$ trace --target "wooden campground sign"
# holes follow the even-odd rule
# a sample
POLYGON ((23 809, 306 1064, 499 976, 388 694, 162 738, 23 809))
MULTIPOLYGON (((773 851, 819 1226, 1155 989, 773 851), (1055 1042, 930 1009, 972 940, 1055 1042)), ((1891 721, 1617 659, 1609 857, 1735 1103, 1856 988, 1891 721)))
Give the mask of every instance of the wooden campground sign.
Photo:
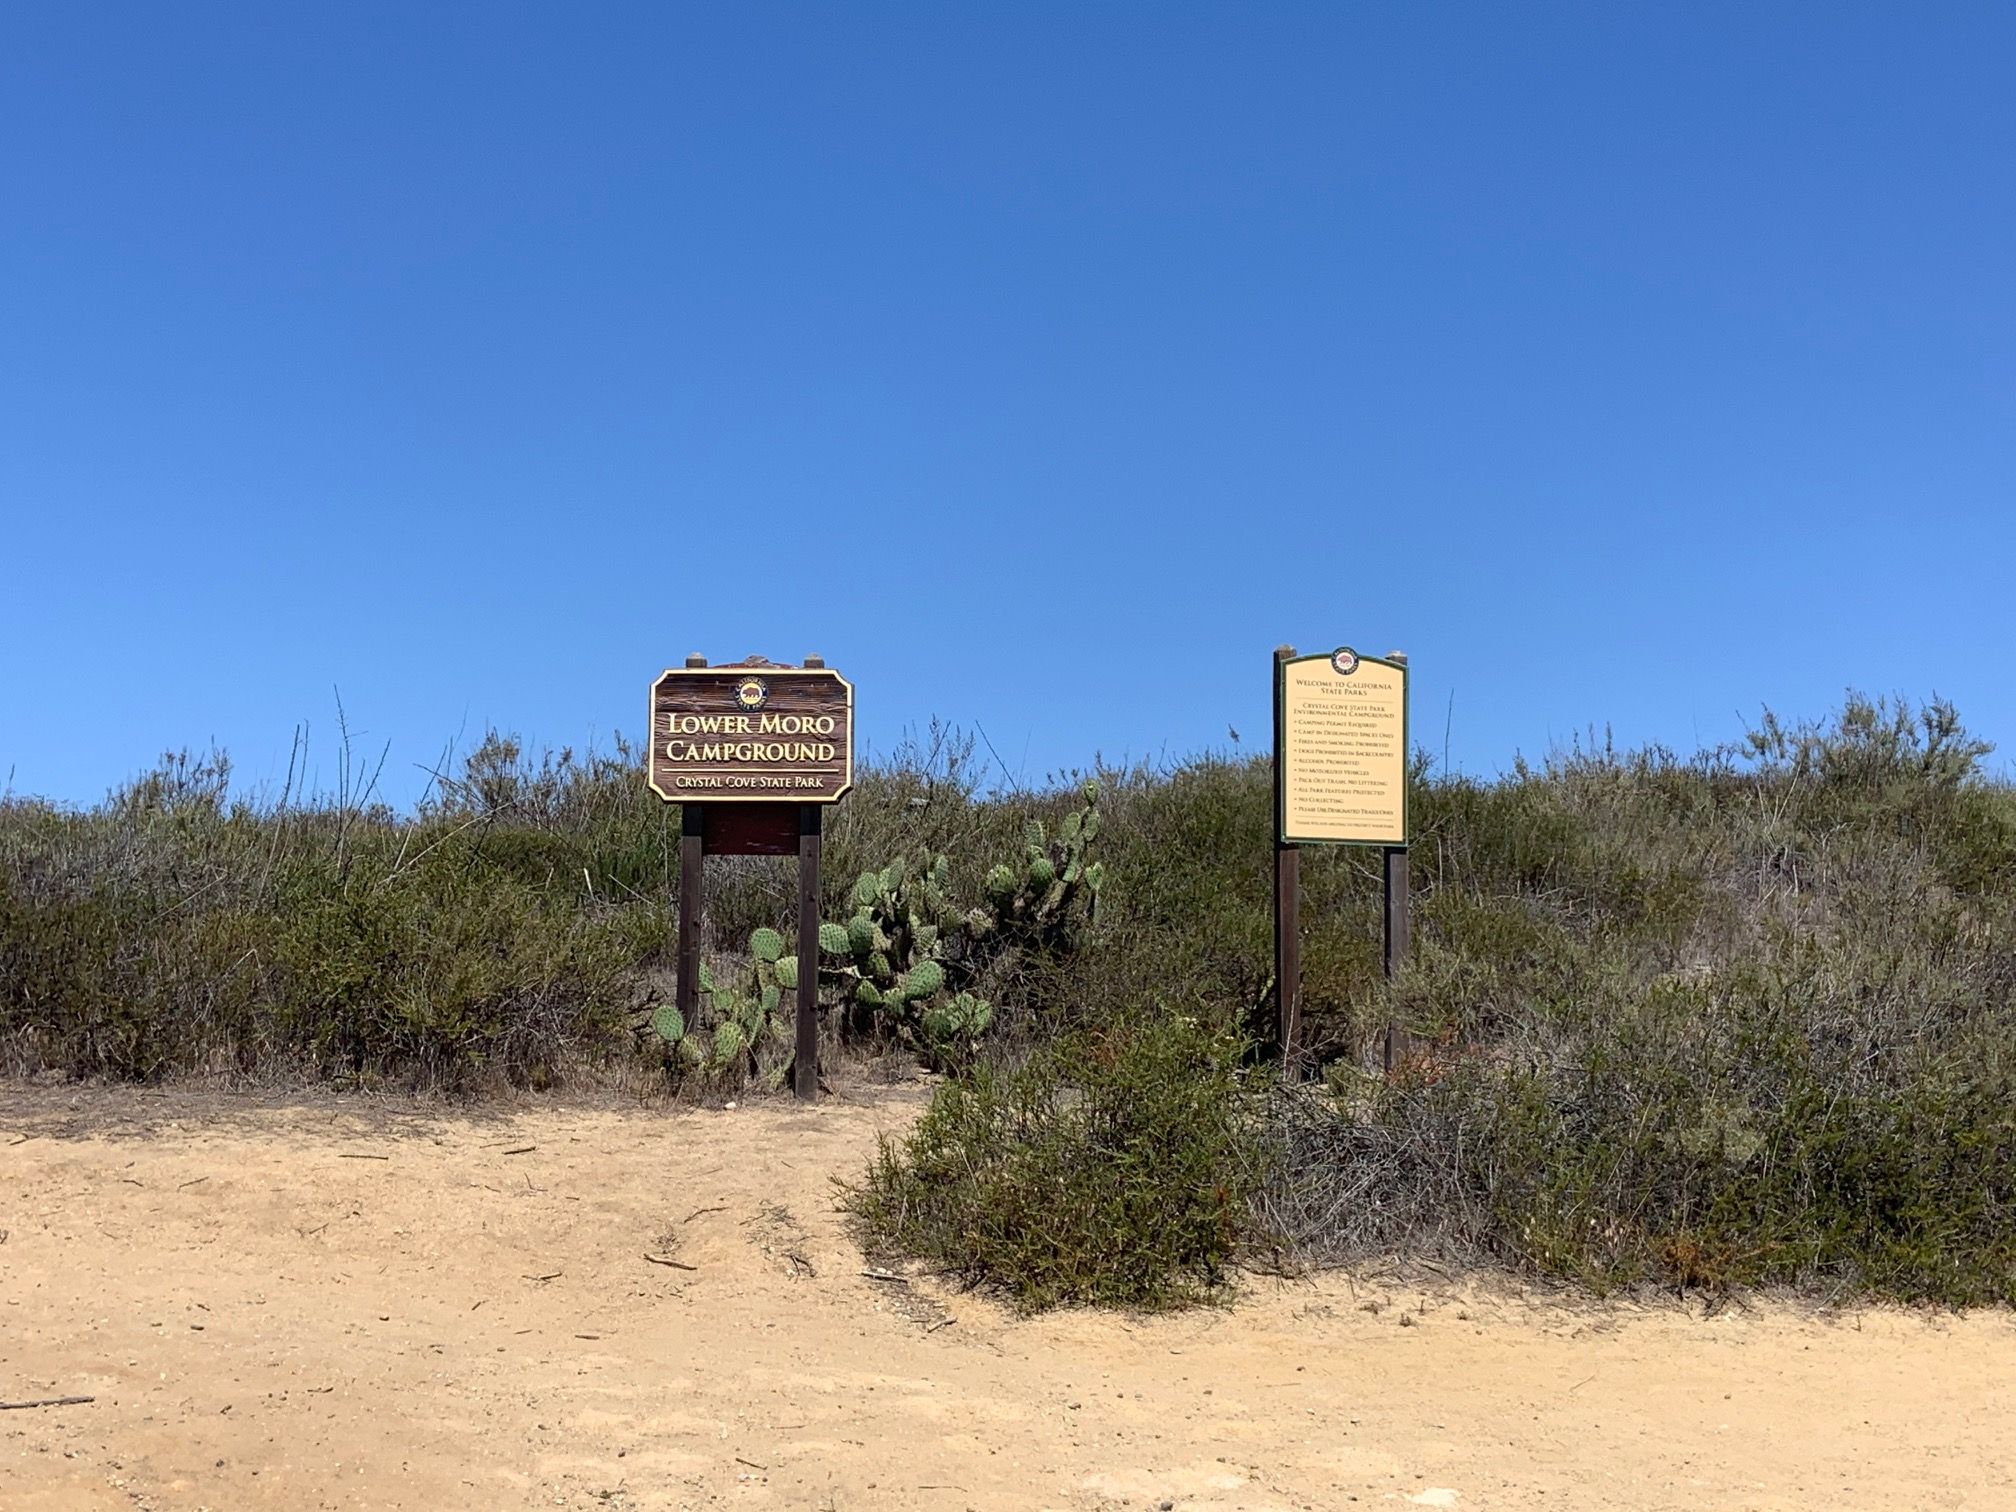
POLYGON ((853 687, 838 672, 813 664, 795 668, 753 661, 738 665, 668 669, 651 685, 649 785, 664 799, 683 802, 833 803, 853 785, 853 687))
POLYGON ((823 806, 837 802, 851 789, 853 774, 853 686, 815 656, 795 668, 758 658, 712 668, 696 653, 681 668, 664 671, 651 685, 647 782, 657 796, 680 805, 681 827, 675 1007, 681 1026, 695 1026, 701 971, 701 917, 705 856, 797 855, 799 879, 793 1084, 798 1099, 816 1100, 818 1084, 817 962, 823 806))
POLYGON ((1276 658, 1277 837, 1283 842, 1399 846, 1408 844, 1406 765, 1408 748, 1407 669, 1403 661, 1360 655, 1346 647, 1325 654, 1276 658))

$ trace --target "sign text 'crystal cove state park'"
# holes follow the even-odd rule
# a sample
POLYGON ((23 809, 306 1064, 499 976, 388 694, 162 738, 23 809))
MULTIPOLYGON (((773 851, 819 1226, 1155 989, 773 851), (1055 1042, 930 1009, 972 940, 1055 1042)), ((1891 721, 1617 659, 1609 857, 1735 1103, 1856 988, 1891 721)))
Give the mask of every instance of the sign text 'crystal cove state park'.
POLYGON ((851 787, 853 754, 853 686, 836 672, 811 662, 798 668, 753 659, 740 664, 667 670, 653 683, 651 695, 649 783, 661 797, 673 801, 830 803, 839 800, 851 787))

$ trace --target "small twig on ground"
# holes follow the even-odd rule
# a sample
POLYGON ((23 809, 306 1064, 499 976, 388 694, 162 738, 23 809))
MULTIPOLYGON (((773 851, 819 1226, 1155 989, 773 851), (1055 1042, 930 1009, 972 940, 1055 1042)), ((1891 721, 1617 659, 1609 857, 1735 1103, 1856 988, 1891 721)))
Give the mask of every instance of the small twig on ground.
POLYGON ((358 1153, 341 1153, 338 1158, 375 1160, 388 1161, 390 1155, 380 1154, 358 1153))
POLYGON ((534 1282, 544 1282, 556 1279, 563 1275, 564 1271, 555 1272, 538 1275, 526 1275, 522 1278, 534 1282))
POLYGON ((681 1221, 683 1225, 702 1215, 727 1211, 726 1204, 701 1208, 696 1210, 681 1221))
POLYGON ((762 1471, 767 1471, 769 1467, 746 1459, 738 1455, 734 1457, 737 1463, 762 1471))
POLYGON ((537 1145, 528 1145, 526 1146, 504 1150, 502 1155, 509 1156, 518 1155, 532 1152, 536 1150, 537 1145))
POLYGON ((956 1322, 956 1318, 948 1316, 928 1325, 924 1331, 928 1334, 933 1333, 943 1328, 950 1326, 956 1322))
POLYGON ((864 1269, 860 1274, 869 1279, 881 1282, 905 1285, 909 1284, 908 1278, 889 1272, 872 1269, 864 1269))
POLYGON ((697 1272, 699 1267, 670 1258, 654 1255, 645 1251, 642 1257, 651 1263, 689 1272, 697 1272))
POLYGON ((177 1190, 185 1189, 191 1186, 207 1181, 209 1178, 206 1176, 200 1176, 191 1180, 179 1184, 177 1190))
POLYGON ((16 1410, 65 1406, 91 1403, 95 1401, 95 1396, 66 1396, 64 1397, 14 1402, 0 1402, 0 1410, 16 1410))

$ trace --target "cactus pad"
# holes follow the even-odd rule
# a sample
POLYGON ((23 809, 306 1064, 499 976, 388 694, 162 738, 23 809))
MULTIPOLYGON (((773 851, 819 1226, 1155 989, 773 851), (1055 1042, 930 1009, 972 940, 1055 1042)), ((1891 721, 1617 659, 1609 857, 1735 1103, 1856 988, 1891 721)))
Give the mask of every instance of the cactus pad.
POLYGON ((903 977, 899 993, 905 1002, 916 1002, 933 996, 944 987, 944 974, 942 966, 936 961, 928 958, 919 962, 903 977))

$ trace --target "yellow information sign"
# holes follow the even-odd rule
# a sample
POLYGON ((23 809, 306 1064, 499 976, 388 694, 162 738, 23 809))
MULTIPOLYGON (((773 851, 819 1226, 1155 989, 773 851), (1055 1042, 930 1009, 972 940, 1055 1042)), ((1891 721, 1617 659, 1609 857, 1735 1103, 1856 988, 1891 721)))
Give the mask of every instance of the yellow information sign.
POLYGON ((1358 654, 1345 647, 1330 653, 1277 660, 1277 833, 1283 842, 1405 846, 1408 842, 1406 777, 1408 742, 1406 663, 1358 654))

